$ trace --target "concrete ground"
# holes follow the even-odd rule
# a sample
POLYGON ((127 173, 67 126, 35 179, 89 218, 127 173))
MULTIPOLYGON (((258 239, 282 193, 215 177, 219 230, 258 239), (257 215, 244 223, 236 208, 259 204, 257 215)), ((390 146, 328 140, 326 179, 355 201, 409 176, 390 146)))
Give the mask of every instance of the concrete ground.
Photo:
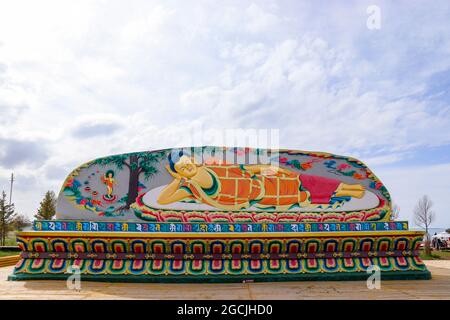
POLYGON ((425 262, 432 274, 433 280, 418 280, 410 281, 404 280, 382 281, 380 289, 368 289, 365 281, 302 282, 253 283, 219 284, 167 284, 131 283, 81 282, 81 290, 78 292, 74 290, 67 289, 65 281, 48 281, 44 280, 24 281, 7 281, 7 276, 12 273, 13 267, 6 267, 0 268, 0 299, 140 299, 372 299, 450 299, 450 260, 431 260, 425 262))

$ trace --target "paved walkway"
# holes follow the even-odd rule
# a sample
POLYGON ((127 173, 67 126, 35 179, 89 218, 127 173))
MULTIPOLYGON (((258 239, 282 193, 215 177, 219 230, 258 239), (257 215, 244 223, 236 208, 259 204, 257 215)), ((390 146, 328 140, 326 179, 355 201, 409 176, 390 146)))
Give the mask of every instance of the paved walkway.
POLYGON ((6 281, 7 276, 12 272, 13 267, 0 268, 0 299, 150 299, 446 299, 450 299, 450 261, 426 261, 427 265, 432 273, 433 280, 398 281, 400 280, 383 281, 379 290, 368 290, 365 281, 308 282, 295 282, 232 284, 161 284, 125 283, 82 282, 80 292, 67 289, 65 281, 6 281))

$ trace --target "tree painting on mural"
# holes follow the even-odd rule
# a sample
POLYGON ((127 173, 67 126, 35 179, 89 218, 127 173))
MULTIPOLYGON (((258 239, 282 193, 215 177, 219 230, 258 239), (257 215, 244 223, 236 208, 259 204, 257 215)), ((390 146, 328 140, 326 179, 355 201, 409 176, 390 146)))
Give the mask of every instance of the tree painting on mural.
POLYGON ((127 168, 129 172, 128 191, 125 204, 121 207, 117 209, 117 211, 129 209, 131 204, 134 203, 138 195, 139 187, 139 180, 141 176, 146 180, 158 172, 154 165, 158 163, 163 157, 165 153, 156 152, 152 153, 146 152, 139 152, 135 153, 115 155, 94 160, 94 164, 97 164, 101 166, 107 166, 112 164, 116 165, 118 169, 123 170, 123 168, 127 168))

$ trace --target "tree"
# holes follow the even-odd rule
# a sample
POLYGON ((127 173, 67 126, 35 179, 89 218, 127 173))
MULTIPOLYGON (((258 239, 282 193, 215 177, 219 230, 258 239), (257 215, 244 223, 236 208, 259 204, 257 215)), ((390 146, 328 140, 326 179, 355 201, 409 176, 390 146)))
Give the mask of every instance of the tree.
POLYGON ((32 223, 30 219, 26 216, 22 214, 17 214, 15 218, 12 223, 15 230, 20 231, 21 231, 26 227, 30 226, 32 223))
POLYGON ((392 209, 391 216, 391 220, 397 220, 399 218, 400 212, 400 208, 397 204, 393 204, 392 209))
POLYGON ((0 245, 5 245, 6 237, 10 227, 15 217, 14 204, 7 204, 5 191, 2 191, 2 193, 0 199, 0 245))
POLYGON ((425 234, 426 239, 425 244, 425 254, 430 255, 431 251, 430 246, 430 237, 428 231, 429 227, 434 220, 435 214, 431 209, 433 205, 433 203, 426 194, 418 201, 414 210, 414 218, 416 225, 421 226, 419 227, 425 228, 426 233, 425 234))
POLYGON ((40 206, 38 210, 38 212, 34 217, 38 220, 51 220, 55 217, 56 211, 56 200, 55 193, 52 191, 47 191, 45 195, 43 200, 40 202, 40 206))
POLYGON ((139 181, 141 174, 147 179, 158 172, 154 165, 164 156, 164 152, 137 152, 139 153, 134 153, 115 155, 95 160, 94 163, 103 166, 114 164, 120 169, 127 167, 130 173, 129 177, 128 196, 127 194, 126 204, 119 210, 129 209, 131 204, 135 202, 138 195, 139 181))

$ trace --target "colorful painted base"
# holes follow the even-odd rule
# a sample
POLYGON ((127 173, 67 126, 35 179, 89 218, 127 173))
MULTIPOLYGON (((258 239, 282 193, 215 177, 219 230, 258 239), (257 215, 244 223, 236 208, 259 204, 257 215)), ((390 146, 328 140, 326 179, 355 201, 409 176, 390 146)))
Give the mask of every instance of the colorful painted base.
POLYGON ((399 230, 384 231, 330 232, 244 232, 236 233, 224 232, 220 233, 206 232, 154 232, 150 233, 107 231, 96 232, 58 231, 38 231, 22 232, 18 234, 17 241, 22 250, 21 260, 16 266, 10 280, 45 279, 67 279, 73 270, 80 269, 81 279, 101 281, 168 282, 239 282, 246 280, 261 281, 334 280, 366 280, 371 273, 365 272, 373 265, 380 267, 382 279, 430 279, 431 275, 418 255, 423 232, 399 230))

